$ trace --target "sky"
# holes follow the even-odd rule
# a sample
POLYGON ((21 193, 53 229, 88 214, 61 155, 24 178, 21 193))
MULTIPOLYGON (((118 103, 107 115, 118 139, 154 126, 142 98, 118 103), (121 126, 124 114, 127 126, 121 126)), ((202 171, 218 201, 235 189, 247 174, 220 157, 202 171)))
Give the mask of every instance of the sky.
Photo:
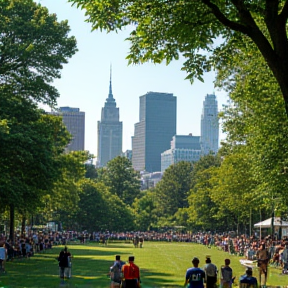
MULTIPOLYGON (((85 113, 85 149, 97 156, 97 121, 101 121, 101 110, 104 105, 109 92, 110 66, 112 64, 112 92, 120 111, 120 119, 123 123, 123 152, 131 148, 131 138, 134 134, 134 124, 139 121, 139 97, 150 91, 173 93, 177 98, 177 135, 187 135, 191 133, 196 136, 200 136, 200 125, 203 102, 207 94, 215 93, 218 101, 218 109, 220 110, 223 104, 227 103, 228 97, 225 91, 215 90, 213 82, 215 77, 213 71, 204 75, 204 84, 196 79, 192 85, 189 80, 185 80, 186 74, 181 68, 183 64, 183 59, 170 63, 167 67, 166 63, 159 64, 147 63, 139 65, 128 65, 128 60, 125 59, 129 51, 129 42, 124 40, 129 36, 129 31, 125 30, 117 33, 113 32, 109 33, 97 31, 91 31, 91 24, 85 22, 84 11, 71 6, 66 0, 37 0, 41 5, 47 7, 50 13, 56 13, 59 21, 67 19, 71 30, 70 34, 76 37, 78 51, 63 68, 61 79, 56 79, 54 85, 60 93, 58 100, 58 107, 67 106, 78 108, 85 113)), ((220 133, 220 140, 225 138, 224 134, 220 133)))

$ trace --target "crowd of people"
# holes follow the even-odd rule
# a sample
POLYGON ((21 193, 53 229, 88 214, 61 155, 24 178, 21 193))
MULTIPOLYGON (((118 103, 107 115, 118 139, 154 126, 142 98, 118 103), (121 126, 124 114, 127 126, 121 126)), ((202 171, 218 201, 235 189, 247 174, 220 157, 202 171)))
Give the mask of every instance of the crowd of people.
MULTIPOLYGON (((255 236, 251 236, 241 235, 237 236, 230 233, 212 233, 208 232, 186 233, 172 231, 163 232, 151 231, 146 232, 138 231, 134 231, 117 233, 106 231, 89 233, 86 231, 79 232, 71 231, 62 232, 40 231, 32 231, 23 236, 16 234, 14 238, 14 243, 4 235, 0 235, 0 268, 5 272, 5 262, 18 258, 29 258, 36 252, 41 252, 51 248, 55 245, 63 245, 70 244, 77 240, 81 243, 94 242, 101 244, 106 245, 111 241, 124 241, 132 244, 136 247, 142 248, 146 241, 186 242, 196 243, 201 245, 205 245, 209 248, 213 247, 231 254, 236 254, 250 261, 257 261, 259 270, 264 276, 265 282, 267 277, 267 268, 269 264, 281 267, 283 274, 288 274, 288 239, 284 237, 282 240, 273 239, 269 236, 260 239, 255 236)), ((65 248, 60 253, 57 259, 59 262, 59 274, 61 279, 71 278, 72 254, 65 248)), ((217 269, 208 256, 206 260, 205 280, 209 288, 209 283, 215 281, 215 277, 217 269)), ((225 264, 220 272, 222 280, 229 277, 229 259, 225 259, 225 264)), ((251 278, 249 270, 242 278, 251 278)), ((122 263, 120 271, 124 265, 119 259, 115 259, 115 263, 122 263)), ((192 281, 190 275, 186 280, 192 281)), ((112 268, 111 274, 116 275, 112 268)), ((193 266, 197 262, 194 258, 193 266)), ((227 283, 233 281, 230 279, 227 283)), ((226 287, 224 282, 222 286, 226 287)), ((117 285, 117 282, 112 285, 117 285)))
MULTIPOLYGON (((204 288, 204 283, 206 283, 206 288, 213 288, 217 287, 217 278, 220 277, 220 284, 221 288, 231 288, 233 283, 234 283, 235 277, 233 277, 233 271, 230 265, 230 259, 225 259, 224 261, 225 265, 221 266, 219 274, 217 268, 212 262, 209 255, 206 259, 206 264, 203 269, 199 268, 200 261, 196 256, 192 260, 193 267, 187 269, 185 279, 184 287, 186 286, 189 288, 204 288)), ((251 268, 247 268, 245 274, 241 276, 239 282, 240 288, 258 288, 258 283, 257 278, 253 277, 253 273, 251 268)))

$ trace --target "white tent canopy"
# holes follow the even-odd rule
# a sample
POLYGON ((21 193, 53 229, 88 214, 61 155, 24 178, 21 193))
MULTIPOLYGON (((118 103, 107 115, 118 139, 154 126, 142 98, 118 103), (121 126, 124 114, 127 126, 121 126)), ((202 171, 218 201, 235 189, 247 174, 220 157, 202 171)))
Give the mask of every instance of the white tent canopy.
MULTIPOLYGON (((259 228, 270 228, 271 226, 272 218, 268 218, 270 219, 267 219, 261 222, 254 224, 254 227, 259 228)), ((274 217, 274 227, 288 227, 288 222, 286 221, 281 220, 281 218, 279 217, 274 217)))

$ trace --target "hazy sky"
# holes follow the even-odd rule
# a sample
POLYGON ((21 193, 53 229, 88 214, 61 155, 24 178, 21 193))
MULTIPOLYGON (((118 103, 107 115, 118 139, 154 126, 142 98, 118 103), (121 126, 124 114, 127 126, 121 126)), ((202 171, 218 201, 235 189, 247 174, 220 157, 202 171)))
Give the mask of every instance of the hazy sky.
MULTIPOLYGON (((85 22, 84 12, 63 0, 39 0, 42 6, 46 6, 50 13, 56 13, 59 21, 67 19, 71 29, 71 34, 76 37, 79 50, 64 67, 61 78, 54 83, 61 95, 58 101, 58 106, 67 106, 79 108, 86 113, 85 134, 85 149, 97 156, 97 122, 101 117, 101 109, 104 105, 109 91, 110 64, 112 64, 112 88, 113 94, 120 111, 120 119, 123 123, 123 151, 131 148, 131 138, 134 134, 134 124, 139 121, 139 96, 145 95, 148 91, 173 93, 177 98, 177 135, 185 135, 191 133, 196 136, 200 134, 200 122, 203 103, 206 94, 216 93, 219 110, 228 100, 226 93, 213 89, 214 73, 206 73, 205 78, 205 84, 196 80, 192 85, 185 79, 186 73, 180 70, 182 66, 182 60, 174 61, 170 65, 149 63, 141 65, 128 66, 128 61, 125 59, 129 51, 129 42, 124 40, 130 35, 127 30, 116 34, 97 31, 91 32, 91 25, 85 22)), ((220 140, 224 137, 220 132, 220 140)))

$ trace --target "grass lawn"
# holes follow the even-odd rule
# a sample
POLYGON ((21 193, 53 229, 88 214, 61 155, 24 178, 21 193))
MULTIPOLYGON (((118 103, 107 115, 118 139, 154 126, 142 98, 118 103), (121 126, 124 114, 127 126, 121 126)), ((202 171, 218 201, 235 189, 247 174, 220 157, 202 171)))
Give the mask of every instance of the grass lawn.
MULTIPOLYGON (((245 268, 239 264, 240 257, 230 255, 215 248, 210 249, 202 245, 187 243, 145 242, 142 249, 133 247, 132 244, 118 243, 109 243, 107 247, 98 244, 70 245, 68 247, 73 256, 72 279, 66 282, 65 287, 94 288, 108 288, 110 282, 108 277, 106 276, 115 258, 115 254, 120 254, 122 260, 127 260, 129 255, 135 255, 135 262, 140 268, 142 283, 142 288, 163 287, 183 287, 186 269, 191 266, 191 259, 195 256, 199 257, 200 261, 200 267, 204 267, 206 255, 211 255, 212 263, 216 264, 218 268, 223 264, 225 258, 231 258, 231 267, 236 277, 236 284, 233 286, 236 288, 239 281, 239 276, 245 273, 245 268)), ((7 262, 6 265, 7 274, 0 274, 0 288, 47 288, 59 287, 60 282, 59 278, 58 263, 55 259, 63 247, 59 246, 47 251, 42 254, 36 254, 30 259, 17 259, 12 262, 7 262)), ((288 288, 288 276, 282 276, 280 269, 270 268, 269 271, 268 284, 275 286, 286 285, 288 288)), ((258 277, 255 270, 254 276, 258 277)))

